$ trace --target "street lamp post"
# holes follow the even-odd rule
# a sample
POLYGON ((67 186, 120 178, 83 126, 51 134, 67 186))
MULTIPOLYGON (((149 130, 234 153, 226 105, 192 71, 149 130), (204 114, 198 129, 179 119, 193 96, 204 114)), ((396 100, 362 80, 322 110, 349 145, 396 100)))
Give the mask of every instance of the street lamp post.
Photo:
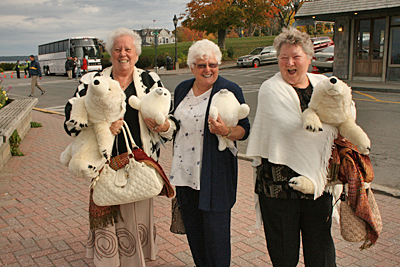
POLYGON ((156 74, 158 69, 157 62, 157 52, 158 38, 158 34, 159 34, 156 28, 153 32, 154 37, 155 51, 155 68, 156 74))
POLYGON ((173 21, 175 29, 175 69, 177 70, 179 69, 179 65, 177 53, 177 33, 176 26, 177 28, 178 19, 175 14, 173 20, 173 21))

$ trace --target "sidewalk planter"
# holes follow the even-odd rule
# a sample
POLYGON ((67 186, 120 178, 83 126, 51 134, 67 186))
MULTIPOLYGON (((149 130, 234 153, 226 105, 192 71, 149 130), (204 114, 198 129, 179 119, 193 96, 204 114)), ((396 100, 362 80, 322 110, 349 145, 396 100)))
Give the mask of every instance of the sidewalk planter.
POLYGON ((9 138, 16 129, 22 141, 30 129, 30 124, 32 120, 32 111, 33 107, 37 104, 38 100, 37 98, 14 98, 13 101, 1 109, 0 110, 0 170, 4 167, 11 158, 10 146, 9 142, 9 138))

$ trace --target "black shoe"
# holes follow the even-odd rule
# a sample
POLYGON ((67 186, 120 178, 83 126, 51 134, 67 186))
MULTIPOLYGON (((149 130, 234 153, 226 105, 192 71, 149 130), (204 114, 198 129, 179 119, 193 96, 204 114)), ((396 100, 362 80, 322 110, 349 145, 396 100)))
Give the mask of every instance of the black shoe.
POLYGON ((30 95, 27 97, 34 97, 34 95, 30 95))
POLYGON ((41 94, 42 95, 46 92, 44 91, 42 91, 41 94))

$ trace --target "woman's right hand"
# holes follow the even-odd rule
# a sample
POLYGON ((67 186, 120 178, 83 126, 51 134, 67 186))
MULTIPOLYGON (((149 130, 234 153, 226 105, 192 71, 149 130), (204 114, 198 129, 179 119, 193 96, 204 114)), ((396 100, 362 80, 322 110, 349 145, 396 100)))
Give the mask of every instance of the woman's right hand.
POLYGON ((120 119, 112 123, 110 127, 110 130, 113 135, 118 135, 121 131, 122 125, 123 127, 124 122, 123 118, 120 118, 120 119))

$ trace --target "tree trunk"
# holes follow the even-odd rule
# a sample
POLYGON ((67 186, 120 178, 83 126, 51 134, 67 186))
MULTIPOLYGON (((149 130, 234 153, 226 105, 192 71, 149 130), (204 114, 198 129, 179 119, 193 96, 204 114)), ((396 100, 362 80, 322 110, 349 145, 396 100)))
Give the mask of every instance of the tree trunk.
POLYGON ((226 30, 224 29, 222 30, 218 30, 218 45, 220 48, 221 49, 225 49, 225 42, 226 30))

